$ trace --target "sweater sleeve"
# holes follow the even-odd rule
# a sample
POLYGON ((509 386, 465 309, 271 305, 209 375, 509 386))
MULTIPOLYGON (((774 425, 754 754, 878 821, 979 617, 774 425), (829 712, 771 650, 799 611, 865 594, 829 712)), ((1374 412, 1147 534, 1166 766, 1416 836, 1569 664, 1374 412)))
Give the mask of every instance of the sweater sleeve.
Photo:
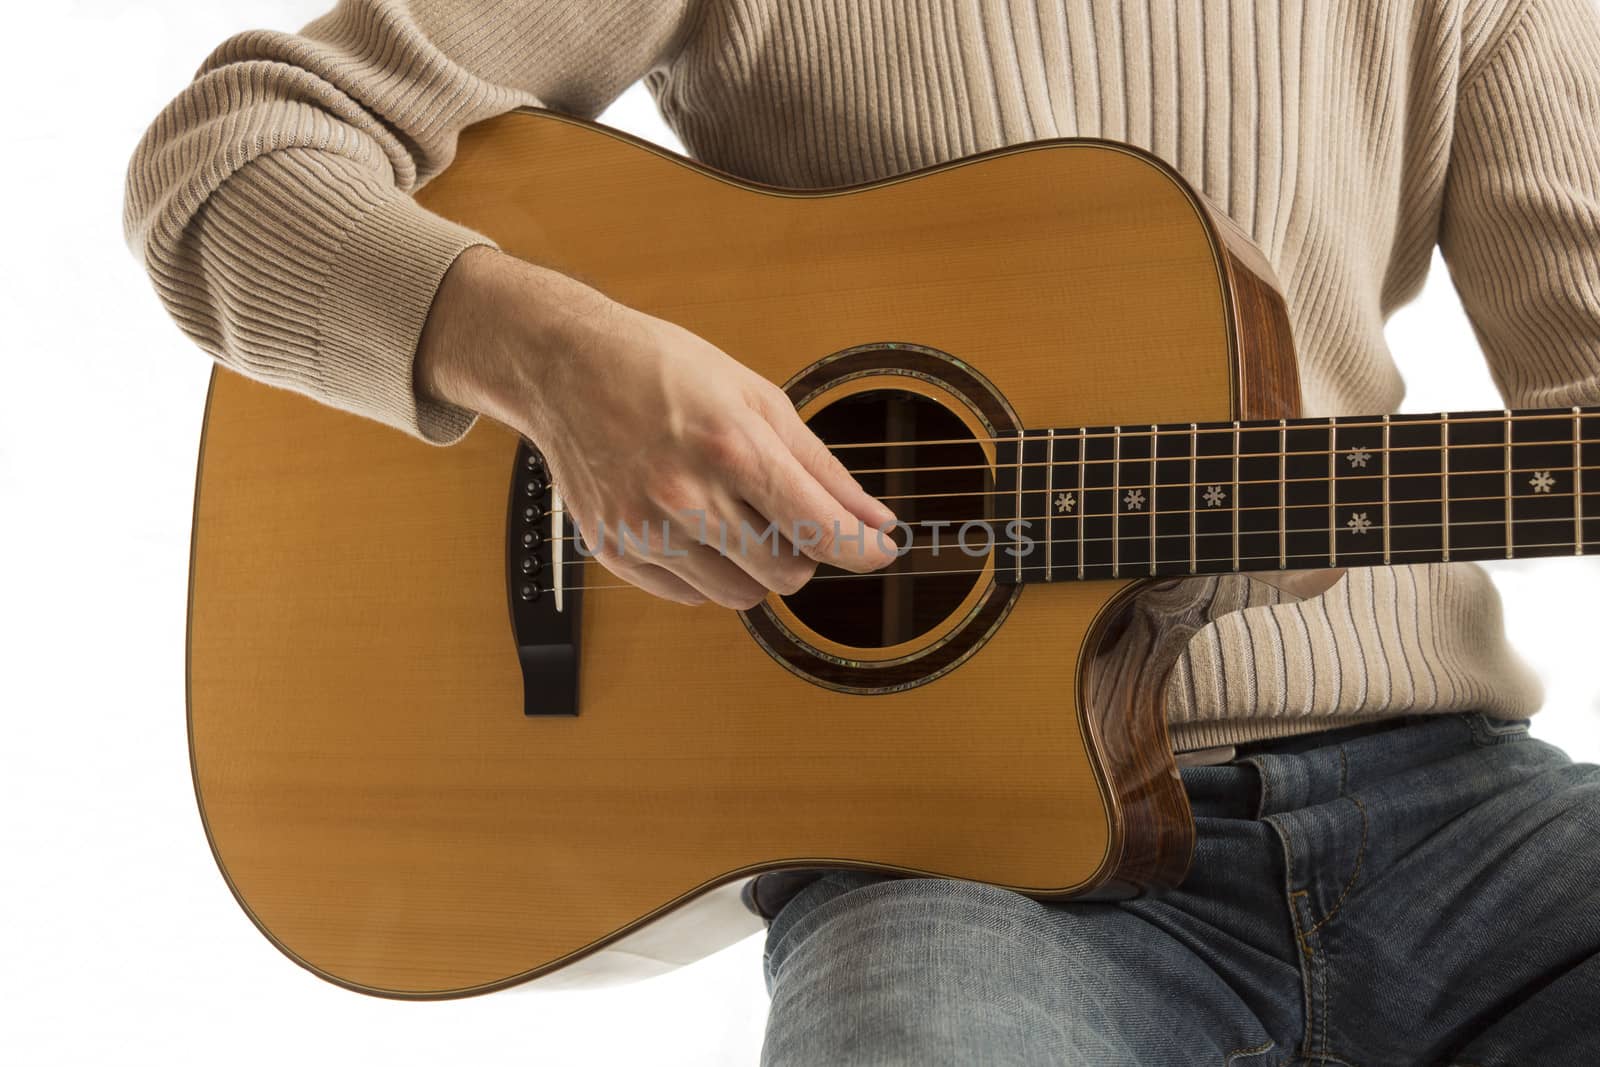
POLYGON ((1482 61, 1474 65, 1460 91, 1439 243, 1503 397, 1513 407, 1537 407, 1600 403, 1600 13, 1593 0, 1525 0, 1482 61))
POLYGON ((424 402, 414 391, 412 365, 417 343, 438 283, 461 250, 490 241, 418 206, 410 193, 450 164, 462 128, 525 104, 591 117, 672 52, 686 23, 687 0, 346 0, 296 34, 256 31, 233 36, 204 61, 192 83, 156 118, 135 150, 127 176, 124 234, 180 328, 220 362, 257 380, 294 390, 441 444, 465 434, 473 415, 458 408, 424 402))

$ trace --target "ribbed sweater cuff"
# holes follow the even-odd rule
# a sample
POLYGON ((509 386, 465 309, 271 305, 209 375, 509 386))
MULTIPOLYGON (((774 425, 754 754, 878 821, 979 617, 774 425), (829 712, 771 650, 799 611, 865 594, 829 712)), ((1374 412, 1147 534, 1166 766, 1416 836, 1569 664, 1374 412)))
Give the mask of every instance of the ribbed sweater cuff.
POLYGON ((458 255, 473 245, 492 244, 488 239, 422 208, 408 195, 397 193, 374 206, 349 232, 334 258, 315 310, 318 361, 328 402, 412 433, 434 444, 450 444, 465 434, 475 419, 474 413, 452 405, 431 402, 416 395, 413 373, 414 356, 431 304, 444 275, 458 255))

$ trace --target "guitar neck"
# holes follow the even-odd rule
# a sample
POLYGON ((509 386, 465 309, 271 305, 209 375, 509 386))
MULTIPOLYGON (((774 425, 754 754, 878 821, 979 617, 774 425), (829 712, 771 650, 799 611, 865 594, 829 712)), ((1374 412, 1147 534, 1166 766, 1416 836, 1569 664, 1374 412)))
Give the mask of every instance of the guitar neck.
POLYGON ((1034 430, 996 444, 995 519, 1026 537, 996 561, 1001 581, 1049 581, 1600 554, 1600 407, 1543 410, 1034 430))

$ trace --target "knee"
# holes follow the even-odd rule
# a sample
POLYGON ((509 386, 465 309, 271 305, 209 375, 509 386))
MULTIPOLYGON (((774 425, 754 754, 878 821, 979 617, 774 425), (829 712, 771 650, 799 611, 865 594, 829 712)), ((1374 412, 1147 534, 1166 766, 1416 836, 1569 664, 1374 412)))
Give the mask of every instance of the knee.
POLYGON ((1052 1062, 1043 1050, 1058 1047, 1063 984, 1052 976, 1051 957, 1042 938, 1041 906, 1025 897, 986 885, 930 879, 883 880, 853 873, 828 876, 799 894, 774 921, 768 945, 768 981, 773 997, 766 1050, 766 1063, 972 1062, 1000 1047, 1015 1047, 1020 1034, 1041 1053, 1036 1061, 1021 1050, 1020 1062, 1052 1062))
POLYGON ((1021 943, 1038 935, 1044 921, 1040 904, 1013 892, 980 883, 928 878, 891 878, 859 872, 842 871, 829 874, 799 893, 774 920, 768 935, 766 954, 769 972, 776 976, 796 955, 824 953, 831 959, 883 956, 888 950, 909 961, 921 960, 935 951, 948 958, 951 952, 974 944, 1021 943))

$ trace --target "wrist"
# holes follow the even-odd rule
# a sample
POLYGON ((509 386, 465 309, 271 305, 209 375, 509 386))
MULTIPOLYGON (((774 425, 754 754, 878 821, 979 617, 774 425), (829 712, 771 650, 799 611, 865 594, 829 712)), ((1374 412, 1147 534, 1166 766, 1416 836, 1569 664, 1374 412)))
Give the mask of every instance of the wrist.
POLYGON ((480 321, 484 271, 499 254, 493 247, 478 245, 463 250, 448 268, 435 293, 418 342, 413 366, 415 387, 419 397, 480 412, 484 411, 481 359, 476 351, 473 324, 480 321))
POLYGON ((415 377, 418 394, 491 416, 532 438, 540 398, 553 393, 550 383, 559 378, 563 369, 615 333, 628 309, 574 278, 526 262, 487 246, 474 246, 458 256, 438 288, 417 349, 415 377))

